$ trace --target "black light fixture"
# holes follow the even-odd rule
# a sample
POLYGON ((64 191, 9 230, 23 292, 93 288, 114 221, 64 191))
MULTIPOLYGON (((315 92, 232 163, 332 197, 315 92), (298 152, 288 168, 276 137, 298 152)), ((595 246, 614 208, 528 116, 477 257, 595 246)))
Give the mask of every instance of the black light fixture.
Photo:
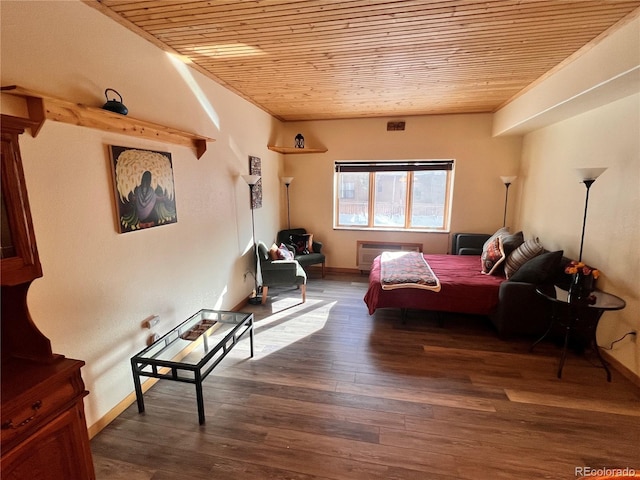
POLYGON ((302 134, 298 133, 295 138, 295 145, 294 143, 295 148, 304 148, 304 138, 302 134))
POLYGON ((287 207, 288 229, 290 229, 290 214, 289 193, 289 187, 292 182, 294 178, 295 177, 281 177, 282 182, 285 184, 286 188, 287 207))
POLYGON ((507 226, 506 225, 507 206, 508 202, 508 191, 510 186, 517 177, 518 176, 500 176, 500 177, 506 188, 505 197, 504 213, 503 218, 503 227, 507 226))
POLYGON ((583 246, 585 231, 590 187, 595 181, 606 169, 606 167, 601 167, 597 168, 577 168, 576 171, 581 180, 581 182, 585 184, 586 188, 586 192, 584 212, 580 246, 579 257, 578 261, 581 262, 582 260, 583 246))
POLYGON ((254 208, 253 201, 253 191, 255 186, 262 176, 258 175, 242 175, 242 177, 249 186, 250 190, 250 198, 252 221, 252 237, 254 252, 254 291, 255 295, 249 298, 248 303, 256 305, 261 303, 261 297, 259 294, 259 288, 257 276, 258 264, 258 256, 256 239, 255 234, 254 208))

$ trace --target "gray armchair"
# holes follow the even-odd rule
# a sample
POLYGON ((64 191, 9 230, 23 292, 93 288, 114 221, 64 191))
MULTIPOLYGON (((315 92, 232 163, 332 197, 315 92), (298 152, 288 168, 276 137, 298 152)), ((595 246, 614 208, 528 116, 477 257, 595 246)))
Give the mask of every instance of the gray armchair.
POLYGON ((291 236, 302 235, 308 234, 304 228, 297 228, 295 229, 289 229, 278 232, 277 239, 277 244, 280 245, 281 243, 286 245, 288 249, 294 253, 294 258, 304 267, 316 264, 322 264, 322 278, 324 278, 325 255, 321 251, 323 244, 317 241, 312 241, 312 252, 306 253, 297 253, 296 248, 291 236))
POLYGON ((262 305, 266 302, 269 287, 274 286, 296 285, 300 287, 302 295, 302 302, 306 302, 306 283, 307 277, 305 272, 301 265, 295 260, 272 260, 269 254, 269 250, 263 242, 258 242, 258 254, 262 279, 262 305))

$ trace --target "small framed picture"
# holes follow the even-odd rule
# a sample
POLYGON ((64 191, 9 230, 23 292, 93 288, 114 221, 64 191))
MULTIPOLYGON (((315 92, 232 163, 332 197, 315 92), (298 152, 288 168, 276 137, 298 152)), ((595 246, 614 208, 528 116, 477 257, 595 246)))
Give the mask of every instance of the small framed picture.
MULTIPOLYGON (((254 209, 262 207, 262 179, 260 179, 255 185, 252 190, 251 207, 254 209)), ((261 175, 261 158, 253 156, 249 156, 249 173, 252 175, 261 175)))

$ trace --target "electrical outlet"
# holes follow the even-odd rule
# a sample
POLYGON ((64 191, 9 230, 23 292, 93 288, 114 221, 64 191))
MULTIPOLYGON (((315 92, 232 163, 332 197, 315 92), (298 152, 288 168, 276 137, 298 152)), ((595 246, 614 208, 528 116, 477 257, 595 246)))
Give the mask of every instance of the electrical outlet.
POLYGON ((150 329, 158 325, 160 321, 160 317, 157 315, 152 315, 144 320, 142 323, 142 327, 145 328, 150 329))

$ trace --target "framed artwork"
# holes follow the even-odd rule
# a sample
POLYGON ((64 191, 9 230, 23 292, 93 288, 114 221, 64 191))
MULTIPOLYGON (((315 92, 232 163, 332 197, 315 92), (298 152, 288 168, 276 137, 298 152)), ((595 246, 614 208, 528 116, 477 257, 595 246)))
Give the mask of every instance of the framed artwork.
MULTIPOLYGON (((259 179, 252 190, 251 207, 254 209, 262 207, 262 179, 259 179)), ((249 156, 249 173, 252 175, 261 175, 261 160, 259 157, 249 156)))
POLYGON ((119 232, 124 233, 177 222, 177 218, 171 153, 130 148, 121 146, 109 146, 118 219, 119 232))

